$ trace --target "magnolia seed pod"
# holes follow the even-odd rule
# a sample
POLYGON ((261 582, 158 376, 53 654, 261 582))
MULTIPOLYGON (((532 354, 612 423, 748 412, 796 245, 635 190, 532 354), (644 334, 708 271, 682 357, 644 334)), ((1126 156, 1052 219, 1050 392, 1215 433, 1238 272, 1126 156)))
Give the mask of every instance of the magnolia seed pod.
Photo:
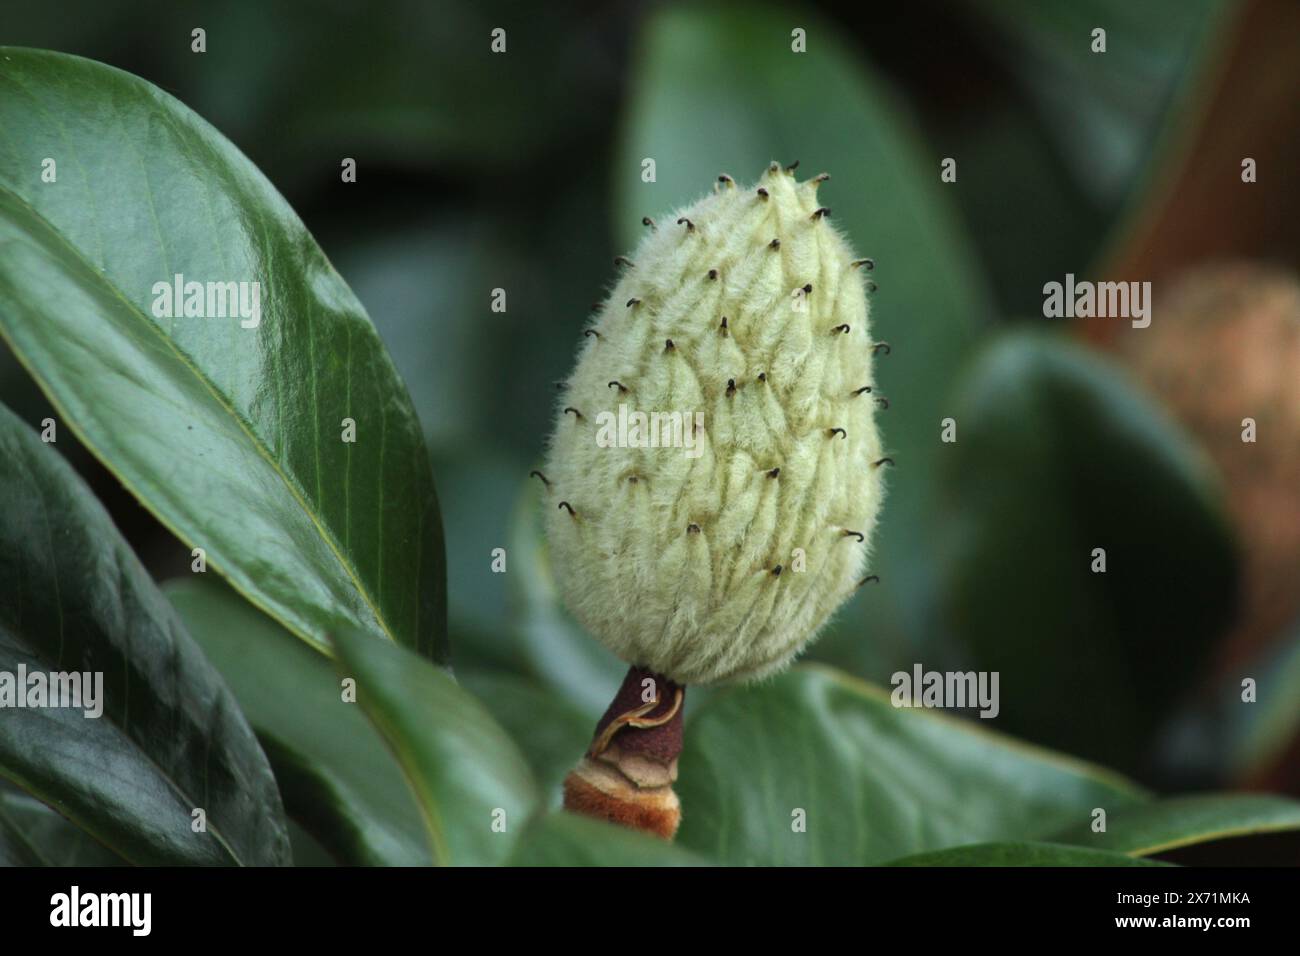
POLYGON ((775 162, 752 188, 722 176, 713 193, 650 227, 635 254, 622 259, 618 281, 583 338, 577 366, 563 387, 547 461, 547 537, 560 593, 576 620, 621 658, 680 685, 762 677, 785 668, 861 581, 883 494, 881 441, 873 416, 880 399, 874 386, 866 288, 871 261, 856 259, 816 197, 823 175, 802 183, 775 162))
POLYGON ((660 221, 642 219, 650 230, 633 256, 617 258, 621 276, 584 337, 578 364, 562 391, 546 467, 547 535, 559 591, 578 622, 631 665, 586 754, 564 781, 565 808, 672 839, 682 814, 675 792, 685 685, 762 677, 786 666, 861 582, 882 496, 883 453, 873 411, 888 402, 874 391, 872 355, 889 347, 870 336, 866 295, 871 259, 855 259, 816 195, 825 174, 801 183, 774 162, 755 187, 744 188, 722 175, 713 194, 660 221))

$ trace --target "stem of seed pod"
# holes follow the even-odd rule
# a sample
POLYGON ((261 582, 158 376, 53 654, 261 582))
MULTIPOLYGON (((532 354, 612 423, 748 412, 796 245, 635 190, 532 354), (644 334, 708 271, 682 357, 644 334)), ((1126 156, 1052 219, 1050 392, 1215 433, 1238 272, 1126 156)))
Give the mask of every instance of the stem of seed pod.
POLYGON ((564 781, 564 805, 567 810, 602 819, 671 840, 680 822, 680 804, 671 784, 677 779, 677 763, 682 744, 684 688, 661 675, 635 665, 629 669, 615 697, 596 726, 590 748, 564 781))

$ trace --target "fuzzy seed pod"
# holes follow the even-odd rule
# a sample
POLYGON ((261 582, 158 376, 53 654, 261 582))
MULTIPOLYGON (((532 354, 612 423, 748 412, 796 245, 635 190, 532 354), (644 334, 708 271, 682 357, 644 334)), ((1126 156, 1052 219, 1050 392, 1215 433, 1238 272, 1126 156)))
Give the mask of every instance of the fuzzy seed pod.
POLYGON ((560 591, 578 622, 625 660, 685 685, 762 677, 786 666, 861 581, 883 494, 881 441, 874 421, 873 354, 863 273, 871 260, 856 260, 816 196, 822 176, 803 182, 774 163, 755 187, 744 188, 723 176, 713 194, 659 221, 621 268, 617 283, 582 341, 578 364, 562 391, 546 468, 547 534, 560 591))

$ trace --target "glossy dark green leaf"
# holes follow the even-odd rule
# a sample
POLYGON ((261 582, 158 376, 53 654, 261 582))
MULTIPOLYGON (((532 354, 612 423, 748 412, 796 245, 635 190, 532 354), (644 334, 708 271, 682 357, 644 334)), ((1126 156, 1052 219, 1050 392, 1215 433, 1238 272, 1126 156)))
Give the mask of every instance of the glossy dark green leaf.
POLYGON ((371 640, 353 631, 332 635, 340 675, 355 682, 356 705, 368 716, 393 752, 415 794, 422 813, 434 860, 443 865, 485 865, 505 862, 540 801, 536 783, 519 749, 476 698, 460 687, 448 673, 396 644, 371 640))
POLYGON ((23 793, 0 786, 0 866, 66 866, 89 867, 126 865, 126 861, 41 802, 23 793))
POLYGON ((735 8, 702 4, 663 6, 647 21, 635 63, 626 132, 614 172, 618 236, 629 249, 643 233, 642 216, 660 216, 703 195, 724 171, 743 183, 756 179, 771 160, 800 161, 799 175, 832 174, 819 193, 858 254, 875 258, 878 291, 871 295, 873 337, 892 343, 892 352, 876 361, 877 388, 892 404, 879 418, 887 450, 897 462, 873 552, 882 585, 860 592, 814 652, 868 673, 885 668, 928 629, 932 602, 932 561, 927 543, 940 420, 947 414, 939 385, 951 379, 991 309, 988 294, 939 178, 939 158, 917 140, 911 124, 882 81, 841 40, 835 27, 803 10, 761 5, 735 8), (795 24, 807 30, 809 53, 791 53, 791 30, 795 24), (654 159, 656 182, 642 181, 642 162, 654 159))
POLYGON ((942 535, 935 548, 943 557, 945 612, 974 669, 999 672, 1002 704, 998 727, 1041 743, 1134 771, 1148 764, 1145 755, 1155 730, 1196 672, 1208 648, 1232 612, 1236 567, 1232 543, 1208 464, 1194 447, 1115 370, 1076 347, 1044 335, 1009 334, 988 347, 951 401, 957 441, 944 445, 942 535), (1105 550, 1105 573, 1093 571, 1097 547, 1105 550))
POLYGON ((1164 866, 1169 864, 1135 858, 1121 853, 1113 853, 1051 843, 1021 842, 998 842, 956 847, 915 855, 888 862, 888 866, 921 867, 1109 867, 1164 866))
POLYGON ((55 404, 60 418, 186 546, 204 548, 208 563, 258 606, 322 649, 331 629, 354 627, 444 658, 445 594, 441 530, 429 463, 409 398, 363 309, 282 197, 237 149, 189 109, 146 82, 107 66, 56 53, 0 47, 0 333, 55 404), (210 309, 236 317, 157 317, 163 290, 179 274, 185 283, 244 283, 249 319, 213 298, 210 309), (253 282, 260 291, 261 323, 251 328, 253 282), (45 158, 55 160, 56 182, 42 181, 45 158), (355 423, 355 443, 342 441, 346 419, 355 423))
POLYGON ((7 411, 0 408, 0 677, 19 673, 62 674, 102 675, 102 714, 88 718, 85 699, 82 707, 6 708, 0 721, 0 772, 131 862, 145 864, 287 863, 289 847, 281 801, 272 772, 232 694, 206 660, 101 507, 57 451, 7 411), (191 827, 195 810, 202 809, 207 823, 200 833, 191 827))
POLYGON ((557 693, 533 680, 513 674, 457 669, 457 676, 465 688, 475 695, 518 745, 537 779, 547 805, 554 808, 559 805, 563 778, 586 750, 594 732, 595 722, 557 693))
POLYGON ((1090 823, 1082 823, 1054 834, 1052 840, 1108 851, 1146 856, 1185 846, 1262 833, 1300 830, 1300 801, 1264 794, 1235 794, 1223 793, 1174 797, 1146 804, 1125 806, 1107 815, 1105 832, 1093 832, 1090 823))
POLYGON ((889 692, 825 667, 804 665, 766 684, 719 692, 688 719, 677 787, 683 808, 679 843, 709 858, 730 864, 871 865, 913 854, 974 842, 1043 839, 1097 807, 1118 808, 1145 800, 1144 792, 1107 771, 1043 751, 981 728, 979 723, 891 705, 889 692))
POLYGON ((288 812, 342 863, 357 865, 428 865, 431 861, 422 819, 402 772, 380 736, 356 705, 344 702, 339 678, 331 664, 218 581, 197 577, 168 583, 164 590, 199 645, 230 686, 270 760, 288 812))
POLYGON ((40 852, 29 833, 25 832, 24 821, 18 820, 11 812, 11 801, 22 798, 0 792, 0 866, 12 867, 41 866, 51 865, 50 860, 40 852))
POLYGON ((540 818, 529 826, 511 860, 511 865, 548 867, 589 866, 644 867, 655 866, 709 866, 706 860, 669 842, 595 819, 564 812, 555 812, 540 818))
POLYGON ((1164 127, 1161 115, 1181 99, 1204 101, 1202 70, 1213 65, 1219 43, 1230 31, 1231 0, 1152 0, 1138 5, 1121 0, 1086 0, 1070 3, 1040 3, 1028 0, 978 5, 977 14, 996 29, 985 32, 1001 60, 1009 64, 1030 105, 1055 139, 1058 153, 1077 179, 1096 198, 1113 208, 1133 181, 1164 127), (1106 52, 1094 52, 1092 31, 1099 27, 1106 29, 1106 52))
MULTIPOLYGON (((1080 275, 1100 252, 1126 199, 1130 209, 1142 208, 1142 195, 1161 196, 1191 144, 1182 131, 1190 116, 1206 104, 1206 77, 1217 61, 1222 40, 1231 33, 1220 16, 1231 5, 1223 0, 1156 0, 1138 5, 1121 0, 1082 0, 1066 3, 1013 0, 969 5, 961 47, 969 46, 979 93, 966 92, 958 123, 948 98, 927 118, 935 143, 959 160, 960 178, 953 194, 962 208, 1007 315, 1040 314, 1042 284, 1072 272, 1080 275), (1092 53, 1092 30, 1107 29, 1107 53, 1092 53)), ((944 83, 932 95, 942 99, 952 95, 944 83)))

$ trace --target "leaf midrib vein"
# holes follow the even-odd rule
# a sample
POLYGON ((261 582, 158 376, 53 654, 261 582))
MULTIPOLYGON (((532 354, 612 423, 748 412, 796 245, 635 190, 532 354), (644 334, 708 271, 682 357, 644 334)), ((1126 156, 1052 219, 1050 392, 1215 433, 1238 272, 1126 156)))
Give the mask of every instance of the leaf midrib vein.
POLYGON ((265 444, 248 426, 243 417, 221 394, 207 377, 175 343, 133 303, 125 297, 118 285, 96 270, 79 248, 19 194, 4 184, 0 184, 0 190, 11 196, 34 217, 45 224, 97 281, 101 281, 130 314, 141 319, 152 332, 159 337, 184 368, 192 373, 221 409, 225 411, 247 437, 257 453, 281 480, 292 497, 308 518, 347 575, 359 595, 373 614, 376 622, 387 639, 397 642, 382 614, 349 561, 345 559, 331 533, 308 505, 302 491, 271 455, 265 444))

